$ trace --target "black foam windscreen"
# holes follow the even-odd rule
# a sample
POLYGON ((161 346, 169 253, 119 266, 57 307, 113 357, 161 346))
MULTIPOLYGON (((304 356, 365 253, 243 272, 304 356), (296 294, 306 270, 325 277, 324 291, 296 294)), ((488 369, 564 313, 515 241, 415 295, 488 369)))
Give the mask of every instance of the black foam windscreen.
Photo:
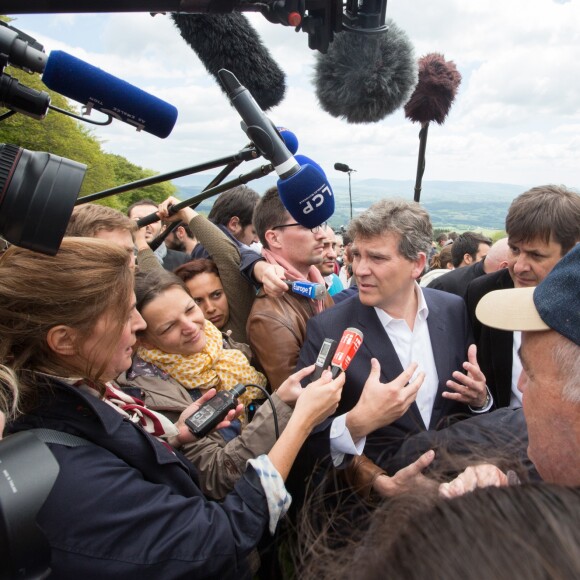
POLYGON ((183 38, 196 53, 206 68, 218 81, 218 85, 224 90, 217 73, 221 69, 226 69, 232 72, 249 91, 263 110, 271 109, 283 100, 285 93, 285 74, 274 60, 247 18, 239 13, 235 12, 228 14, 211 14, 207 15, 175 13, 172 17, 183 38))

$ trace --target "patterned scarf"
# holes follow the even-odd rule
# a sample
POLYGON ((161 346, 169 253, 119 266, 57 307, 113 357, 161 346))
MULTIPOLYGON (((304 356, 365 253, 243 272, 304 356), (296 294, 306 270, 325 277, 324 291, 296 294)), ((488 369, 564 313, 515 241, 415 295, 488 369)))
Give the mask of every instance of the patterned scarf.
MULTIPOLYGON (((135 424, 140 424, 144 430, 159 439, 165 439, 169 437, 178 435, 179 432, 176 426, 165 416, 146 407, 144 402, 127 394, 115 387, 110 383, 106 383, 106 391, 103 399, 105 403, 114 408, 115 410, 135 424)), ((98 387, 88 380, 81 379, 71 384, 84 392, 98 396, 98 387)))
MULTIPOLYGON (((233 349, 223 349, 222 333, 209 321, 205 320, 204 329, 206 337, 206 345, 201 352, 190 355, 169 354, 157 349, 138 348, 137 355, 145 361, 153 364, 169 374, 187 389, 199 388, 205 390, 215 387, 218 391, 229 390, 239 383, 245 384, 252 383, 265 387, 267 383, 265 376, 254 369, 241 351, 233 349)), ((251 400, 264 397, 259 389, 252 387, 248 387, 245 393, 238 398, 245 407, 251 400)))
MULTIPOLYGON (((300 272, 284 259, 279 256, 275 256, 270 250, 263 249, 262 254, 266 261, 271 264, 278 265, 284 269, 285 277, 286 280, 295 281, 306 281, 321 284, 326 288, 325 282, 323 277, 319 270, 315 266, 311 266, 306 279, 304 277, 300 272)), ((312 300, 314 307, 318 313, 322 312, 324 309, 324 300, 312 300)))

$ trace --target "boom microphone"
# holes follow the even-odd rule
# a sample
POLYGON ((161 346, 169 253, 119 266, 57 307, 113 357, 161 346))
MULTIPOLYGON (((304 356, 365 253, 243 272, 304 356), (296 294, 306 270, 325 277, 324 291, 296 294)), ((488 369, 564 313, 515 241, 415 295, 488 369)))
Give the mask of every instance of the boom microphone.
POLYGON ((345 119, 348 123, 365 123, 378 122, 406 103, 418 81, 417 63, 414 56, 414 49, 405 32, 389 19, 387 31, 374 34, 355 34, 344 31, 336 35, 327 53, 317 55, 315 70, 316 94, 321 107, 332 116, 345 119))
POLYGON ((358 351, 363 341, 363 333, 359 330, 353 327, 350 327, 345 330, 341 338, 337 349, 332 360, 331 367, 332 377, 335 378, 342 372, 346 372, 346 371, 352 360, 358 351))
POLYGON ((47 87, 86 106, 89 111, 95 109, 133 126, 138 130, 142 130, 162 138, 167 137, 171 132, 177 119, 177 109, 172 105, 118 78, 63 51, 52 51, 47 59, 42 79, 47 87))
MULTIPOLYGON (((218 73, 220 69, 230 70, 251 93, 263 110, 268 110, 277 105, 283 100, 286 90, 284 73, 273 59, 258 34, 244 15, 237 13, 201 15, 200 14, 172 14, 173 20, 183 38, 195 52, 209 73, 219 81, 218 73)), ((224 90, 220 81, 219 86, 224 90)))
POLYGON ((240 115, 243 121, 243 129, 261 155, 272 163, 279 177, 277 184, 279 194, 282 202, 293 218, 302 225, 308 228, 316 227, 329 219, 334 211, 334 198, 332 190, 324 175, 309 163, 301 164, 297 162, 284 143, 278 132, 247 90, 230 71, 223 69, 217 73, 226 90, 229 99, 240 115))
POLYGON ((355 170, 350 168, 347 164, 343 164, 343 163, 338 162, 334 164, 334 169, 339 171, 349 173, 347 172, 353 171, 357 171, 355 170))

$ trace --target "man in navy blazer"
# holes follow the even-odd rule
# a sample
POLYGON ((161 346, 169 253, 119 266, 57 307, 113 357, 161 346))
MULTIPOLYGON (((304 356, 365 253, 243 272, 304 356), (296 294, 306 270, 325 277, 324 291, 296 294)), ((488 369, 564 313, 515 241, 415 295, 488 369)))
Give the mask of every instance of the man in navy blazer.
MULTIPOLYGON (((465 296, 478 350, 478 360, 486 377, 497 407, 521 408, 521 394, 517 386, 522 367, 519 358, 515 356, 521 344, 521 333, 492 328, 481 323, 475 316, 476 305, 487 294, 493 291, 514 288, 534 287, 544 280, 561 258, 580 241, 580 195, 564 186, 546 185, 532 188, 514 199, 506 215, 506 229, 509 249, 507 269, 478 278, 469 284, 465 296)), ((514 309, 519 305, 514 301, 514 309)))
MULTIPOLYGON (((474 412, 485 412, 492 406, 492 400, 477 362, 467 311, 463 300, 457 296, 431 289, 421 289, 416 281, 422 273, 431 244, 432 228, 428 213, 417 203, 400 200, 381 200, 350 222, 349 233, 353 240, 353 269, 358 283, 359 293, 310 320, 307 327, 306 341, 301 351, 298 367, 314 363, 324 338, 339 340, 345 328, 356 327, 364 333, 363 343, 346 372, 347 378, 336 416, 344 415, 345 434, 339 434, 342 439, 350 437, 354 446, 366 437, 365 455, 383 468, 388 468, 389 460, 407 436, 429 429, 437 429, 447 425, 452 418, 462 418, 474 412), (414 403, 399 417, 382 417, 378 397, 368 397, 366 385, 370 368, 377 365, 375 358, 380 366, 380 383, 392 382, 406 368, 415 379, 422 372, 425 376, 414 403)), ((337 449, 355 455, 348 443, 337 445, 332 432, 330 448, 335 459, 337 449)), ((370 470, 369 477, 378 482, 377 471, 370 470)))

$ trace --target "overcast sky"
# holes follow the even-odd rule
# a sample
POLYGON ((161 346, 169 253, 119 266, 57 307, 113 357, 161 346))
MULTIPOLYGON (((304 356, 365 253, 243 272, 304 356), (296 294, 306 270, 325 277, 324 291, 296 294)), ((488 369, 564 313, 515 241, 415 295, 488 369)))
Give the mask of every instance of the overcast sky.
MULTIPOLYGON (((580 73, 580 0, 389 0, 387 14, 410 36, 417 57, 435 51, 454 61, 463 78, 455 103, 444 125, 431 124, 424 180, 505 182, 529 186, 558 182, 573 187, 580 187, 580 98, 578 88, 580 73)), ((18 16, 12 24, 38 39, 47 50, 63 49, 175 105, 179 111, 178 123, 167 140, 137 132, 119 121, 95 131, 105 150, 125 156, 134 163, 163 173, 226 155, 242 148, 247 140, 239 126, 239 117, 194 53, 181 38, 168 16, 143 14, 53 15, 18 16)), ((312 81, 315 53, 308 49, 307 34, 267 22, 260 14, 251 14, 250 19, 287 77, 287 94, 282 104, 267 113, 277 125, 285 125, 298 135, 301 152, 319 162, 331 179, 345 177, 332 168, 337 160, 357 169, 356 179, 376 178, 406 180, 415 179, 419 126, 405 119, 402 108, 378 123, 353 125, 331 117, 318 106, 312 81)))

